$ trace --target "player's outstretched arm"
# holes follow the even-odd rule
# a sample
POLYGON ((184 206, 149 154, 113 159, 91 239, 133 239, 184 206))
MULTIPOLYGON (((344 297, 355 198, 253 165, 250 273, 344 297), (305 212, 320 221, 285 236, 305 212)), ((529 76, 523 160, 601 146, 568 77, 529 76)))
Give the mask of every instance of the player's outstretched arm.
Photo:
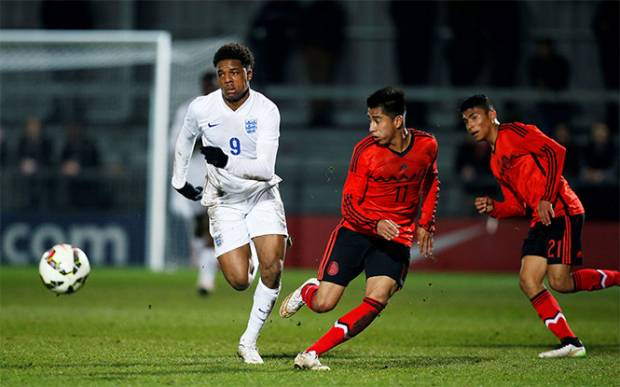
POLYGON ((194 147, 196 139, 199 134, 199 127, 193 112, 193 102, 188 109, 183 126, 179 134, 175 144, 172 183, 173 187, 178 190, 184 188, 186 184, 187 172, 189 168, 190 160, 194 147))
POLYGON ((431 166, 427 170, 422 187, 422 200, 421 213, 418 222, 418 227, 424 228, 432 234, 435 230, 435 217, 437 209, 440 188, 440 184, 437 163, 437 145, 435 142, 435 160, 431 166))
POLYGON ((546 217, 553 217, 551 203, 556 196, 560 185, 566 154, 566 148, 534 127, 526 125, 523 129, 527 129, 525 137, 519 137, 510 132, 512 141, 515 147, 526 153, 534 155, 537 164, 545 177, 545 185, 543 194, 540 200, 549 203, 543 203, 538 205, 538 210, 544 212, 539 215, 544 224, 550 224, 544 222, 546 217))

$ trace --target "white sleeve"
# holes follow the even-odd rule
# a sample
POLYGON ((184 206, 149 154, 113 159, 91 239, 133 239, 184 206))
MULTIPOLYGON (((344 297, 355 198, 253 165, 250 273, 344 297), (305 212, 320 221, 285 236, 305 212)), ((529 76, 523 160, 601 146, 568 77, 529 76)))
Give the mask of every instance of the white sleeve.
POLYGON ((268 181, 272 179, 275 173, 275 168, 276 158, 279 142, 280 113, 275 105, 272 109, 266 116, 261 124, 257 134, 256 153, 256 159, 249 159, 229 157, 225 170, 234 175, 242 178, 263 181, 268 181))
POLYGON ((189 107, 186 114, 183 126, 176 141, 174 152, 174 160, 172 182, 172 186, 177 189, 181 188, 185 185, 189 166, 195 142, 200 132, 198 124, 193 112, 193 102, 189 107))
POLYGON ((184 125, 185 117, 188 111, 189 103, 184 103, 178 107, 175 113, 174 120, 171 127, 170 131, 170 135, 169 144, 171 154, 174 155, 175 148, 176 142, 183 126, 184 125))

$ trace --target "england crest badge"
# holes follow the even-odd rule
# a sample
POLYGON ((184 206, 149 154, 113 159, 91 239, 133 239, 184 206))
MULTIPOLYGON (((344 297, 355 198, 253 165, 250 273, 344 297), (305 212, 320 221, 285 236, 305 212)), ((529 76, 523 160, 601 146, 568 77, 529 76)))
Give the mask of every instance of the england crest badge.
POLYGON ((247 134, 250 134, 256 132, 257 126, 257 120, 255 119, 250 119, 245 121, 245 130, 247 134))

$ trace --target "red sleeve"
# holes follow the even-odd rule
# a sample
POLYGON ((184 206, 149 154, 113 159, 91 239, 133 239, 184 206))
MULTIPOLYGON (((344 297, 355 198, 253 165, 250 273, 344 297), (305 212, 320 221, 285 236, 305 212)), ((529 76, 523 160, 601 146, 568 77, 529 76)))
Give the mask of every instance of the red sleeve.
POLYGON ((566 149, 561 145, 549 137, 533 126, 527 125, 522 126, 514 124, 507 124, 514 134, 520 135, 521 139, 517 144, 523 150, 535 156, 540 159, 541 166, 545 169, 545 187, 543 195, 540 200, 544 200, 552 202, 556 196, 559 188, 565 159, 566 149))
POLYGON ((430 232, 435 232, 435 218, 440 188, 440 182, 438 177, 437 158, 437 144, 434 140, 435 147, 434 152, 434 162, 428 169, 422 185, 422 200, 421 213, 418 221, 418 225, 430 232))
POLYGON ((500 184, 501 189, 504 197, 504 201, 499 201, 493 200, 493 205, 494 209, 488 214, 491 216, 498 219, 502 219, 514 217, 521 217, 526 215, 526 205, 516 197, 510 189, 502 184, 500 184))
POLYGON ((365 142, 363 140, 354 150, 346 180, 344 185, 342 199, 342 215, 344 219, 362 229, 372 233, 376 233, 377 222, 381 219, 368 215, 360 205, 363 202, 368 182, 369 170, 366 155, 363 151, 365 142))

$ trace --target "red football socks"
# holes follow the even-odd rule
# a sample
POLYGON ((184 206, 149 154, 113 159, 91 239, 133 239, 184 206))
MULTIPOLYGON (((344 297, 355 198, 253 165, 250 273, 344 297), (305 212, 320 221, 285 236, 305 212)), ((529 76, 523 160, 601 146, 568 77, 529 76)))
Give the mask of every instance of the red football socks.
POLYGON ((614 286, 620 286, 620 272, 612 270, 584 269, 573 271, 572 274, 575 286, 575 291, 591 291, 598 290, 614 286))
POLYGON ((561 340, 567 338, 571 338, 575 336, 568 324, 557 301, 549 291, 545 289, 530 300, 532 304, 541 319, 552 333, 561 340))
POLYGON ((385 306, 385 305, 373 299, 366 297, 361 304, 340 318, 329 331, 305 351, 315 351, 318 356, 325 352, 360 333, 372 322, 385 306))
POLYGON ((303 300, 308 308, 314 311, 315 311, 312 305, 312 301, 319 287, 318 285, 310 283, 304 286, 301 291, 302 300, 303 300))

